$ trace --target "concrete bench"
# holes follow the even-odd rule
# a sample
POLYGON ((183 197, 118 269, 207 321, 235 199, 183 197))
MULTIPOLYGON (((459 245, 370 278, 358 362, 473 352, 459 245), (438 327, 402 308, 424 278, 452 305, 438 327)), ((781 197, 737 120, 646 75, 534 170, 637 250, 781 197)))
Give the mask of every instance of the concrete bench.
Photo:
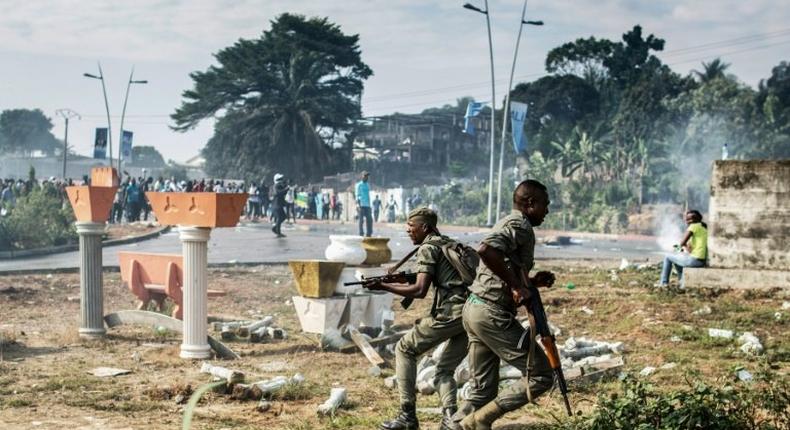
MULTIPOLYGON (((118 255, 122 281, 126 283, 131 291, 140 301, 138 309, 142 310, 146 309, 152 299, 156 304, 159 311, 163 310, 163 301, 168 297, 174 302, 175 306, 172 312, 171 317, 183 320, 183 294, 182 290, 183 282, 183 255, 173 254, 143 253, 120 251, 118 255)), ((226 292, 217 290, 208 290, 208 297, 224 296, 226 292)))

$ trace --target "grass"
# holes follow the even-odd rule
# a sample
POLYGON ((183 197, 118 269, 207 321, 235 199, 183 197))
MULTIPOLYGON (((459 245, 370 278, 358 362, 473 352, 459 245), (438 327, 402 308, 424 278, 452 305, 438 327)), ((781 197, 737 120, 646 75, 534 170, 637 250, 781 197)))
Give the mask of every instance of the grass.
MULTIPOLYGON (((60 417, 56 428, 80 427, 83 414, 93 413, 118 425, 134 426, 144 421, 151 430, 178 428, 182 413, 174 398, 208 382, 210 377, 199 373, 200 364, 178 359, 180 339, 179 333, 158 334, 149 327, 114 327, 103 342, 83 342, 76 335, 80 305, 63 300, 78 291, 78 276, 74 275, 0 277, 0 286, 11 285, 29 290, 25 299, 37 303, 34 310, 21 301, 0 301, 9 326, 25 328, 25 337, 18 328, 7 333, 17 339, 13 354, 22 361, 0 364, 0 422, 11 423, 10 428, 28 428, 32 418, 60 417), (119 367, 132 370, 132 374, 111 378, 98 378, 85 373, 98 366, 119 367), (42 410, 40 396, 47 396, 47 411, 42 410), (51 289, 53 282, 63 287, 51 289)), ((581 263, 541 261, 539 270, 555 271, 558 285, 542 293, 549 320, 563 331, 557 342, 562 343, 571 335, 626 343, 625 371, 636 375, 643 367, 676 363, 674 370, 658 370, 647 378, 660 393, 687 387, 686 378, 699 378, 710 383, 734 380, 734 371, 741 366, 754 374, 761 363, 772 367, 778 378, 786 378, 790 367, 790 338, 786 334, 790 317, 777 321, 774 316, 788 296, 783 291, 656 290, 651 287, 658 277, 657 269, 612 272, 607 268, 588 267, 581 263), (708 337, 707 328, 726 328, 736 332, 753 331, 767 349, 762 357, 747 356, 738 349, 738 341, 708 337), (709 315, 692 314, 707 304, 712 309, 709 315), (580 311, 583 306, 593 310, 592 316, 580 311), (563 287, 569 282, 576 284, 574 290, 563 287)), ((211 287, 228 291, 228 295, 209 300, 209 314, 248 318, 252 312, 275 316, 276 323, 290 332, 288 340, 252 345, 242 339, 227 343, 243 357, 235 362, 211 362, 245 372, 248 382, 301 372, 307 380, 301 385, 289 385, 272 397, 273 407, 263 414, 254 410, 257 402, 232 400, 227 394, 208 393, 197 408, 193 429, 262 428, 294 430, 317 429, 371 429, 398 414, 398 393, 383 386, 383 379, 367 376, 368 362, 361 354, 330 353, 316 349, 317 338, 301 334, 290 300, 295 290, 284 266, 209 271, 211 287), (317 417, 316 408, 336 385, 348 388, 348 402, 331 417, 317 417), (289 368, 280 372, 263 371, 261 365, 270 361, 287 361, 289 368)), ((566 414, 556 390, 534 405, 507 414, 505 428, 518 428, 526 424, 549 429, 566 414)), ((606 396, 622 391, 617 379, 590 385, 572 387, 571 399, 574 409, 588 415, 600 401, 598 395, 606 396)), ((126 290, 118 287, 118 274, 105 274, 107 312, 134 308, 136 301, 126 290)), ((430 308, 430 300, 422 300, 405 312, 395 304, 397 324, 412 323, 430 308)), ((437 428, 441 416, 419 414, 424 428, 437 428)), ((418 408, 439 406, 438 397, 418 396, 418 408)))

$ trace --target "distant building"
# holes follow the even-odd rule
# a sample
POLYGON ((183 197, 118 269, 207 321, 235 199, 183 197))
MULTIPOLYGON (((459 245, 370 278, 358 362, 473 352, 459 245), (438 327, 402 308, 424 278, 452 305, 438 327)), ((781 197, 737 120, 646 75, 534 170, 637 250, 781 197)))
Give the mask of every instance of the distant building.
POLYGON ((467 151, 488 151, 490 120, 482 115, 471 120, 475 122, 475 135, 464 134, 464 116, 447 113, 434 113, 432 114, 397 114, 368 118, 369 123, 368 130, 356 137, 353 148, 354 160, 362 159, 403 163, 414 165, 432 165, 438 167, 446 167, 455 159, 465 158, 462 154, 467 151))

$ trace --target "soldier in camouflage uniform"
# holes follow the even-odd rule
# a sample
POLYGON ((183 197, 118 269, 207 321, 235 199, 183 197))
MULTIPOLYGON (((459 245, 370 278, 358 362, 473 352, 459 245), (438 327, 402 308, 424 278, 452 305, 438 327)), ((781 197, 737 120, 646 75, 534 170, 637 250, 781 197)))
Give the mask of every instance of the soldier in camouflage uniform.
POLYGON ((483 240, 478 252, 482 262, 477 271, 477 276, 470 289, 471 293, 463 310, 463 323, 469 337, 469 359, 472 389, 470 397, 453 417, 452 428, 475 429, 489 429, 492 423, 507 412, 519 408, 528 402, 528 388, 533 399, 553 386, 553 374, 545 354, 540 347, 536 347, 528 364, 528 355, 531 336, 516 319, 517 307, 521 297, 529 297, 521 279, 539 286, 551 286, 555 276, 549 272, 538 272, 532 279, 528 275, 533 266, 535 238, 533 227, 541 224, 548 211, 549 200, 545 186, 536 181, 528 180, 518 184, 513 196, 514 210, 510 215, 500 220, 483 240), (498 390, 500 359, 518 368, 525 377, 497 394, 498 390))
POLYGON ((457 389, 454 377, 454 370, 467 354, 468 339, 462 323, 462 310, 469 291, 457 271, 445 256, 441 246, 453 241, 436 230, 437 214, 428 208, 418 208, 410 212, 407 223, 407 232, 414 244, 420 246, 417 252, 416 270, 417 274, 416 284, 398 283, 379 283, 368 286, 369 289, 382 290, 406 297, 425 298, 431 283, 434 287, 434 298, 430 313, 416 322, 415 326, 396 345, 396 373, 400 394, 401 412, 395 419, 382 423, 381 430, 418 429, 419 425, 416 413, 416 389, 417 361, 420 356, 445 341, 449 341, 438 361, 434 384, 441 399, 443 411, 442 429, 449 428, 451 418, 456 411, 456 397, 457 389))

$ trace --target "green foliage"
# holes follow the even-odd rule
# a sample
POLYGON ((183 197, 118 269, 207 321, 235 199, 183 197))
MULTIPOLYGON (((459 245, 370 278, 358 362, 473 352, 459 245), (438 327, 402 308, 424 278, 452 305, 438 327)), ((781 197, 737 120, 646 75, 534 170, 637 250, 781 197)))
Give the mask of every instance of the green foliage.
POLYGON ((40 109, 31 110, 27 109, 11 109, 0 112, 0 153, 14 153, 29 154, 37 150, 41 151, 48 155, 54 154, 55 150, 59 145, 58 141, 51 133, 53 125, 50 119, 46 117, 40 109))
POLYGON ((359 100, 365 80, 373 73, 361 59, 358 35, 344 35, 339 26, 323 18, 311 18, 285 13, 273 20, 270 28, 258 39, 242 39, 215 54, 218 64, 204 71, 191 73, 195 88, 183 92, 184 102, 172 116, 177 131, 184 131, 193 128, 204 119, 220 116, 215 126, 215 133, 204 149, 207 173, 215 177, 266 176, 277 169, 300 181, 318 179, 336 167, 335 151, 330 146, 340 136, 353 130, 355 120, 361 117, 359 100))
POLYGON ((587 416, 562 423, 557 428, 568 430, 605 430, 616 429, 659 430, 706 429, 716 430, 781 429, 790 427, 790 384, 779 375, 767 373, 758 376, 754 386, 739 383, 709 384, 701 381, 689 382, 686 388, 665 392, 661 392, 648 382, 627 376, 622 382, 622 393, 600 398, 595 410, 587 416))
POLYGON ((13 249, 28 249, 62 245, 75 242, 77 238, 76 232, 73 227, 74 217, 72 209, 68 204, 64 207, 63 202, 54 186, 48 185, 42 188, 35 188, 28 194, 17 199, 17 204, 7 217, 0 220, 0 245, 4 250, 13 249))

